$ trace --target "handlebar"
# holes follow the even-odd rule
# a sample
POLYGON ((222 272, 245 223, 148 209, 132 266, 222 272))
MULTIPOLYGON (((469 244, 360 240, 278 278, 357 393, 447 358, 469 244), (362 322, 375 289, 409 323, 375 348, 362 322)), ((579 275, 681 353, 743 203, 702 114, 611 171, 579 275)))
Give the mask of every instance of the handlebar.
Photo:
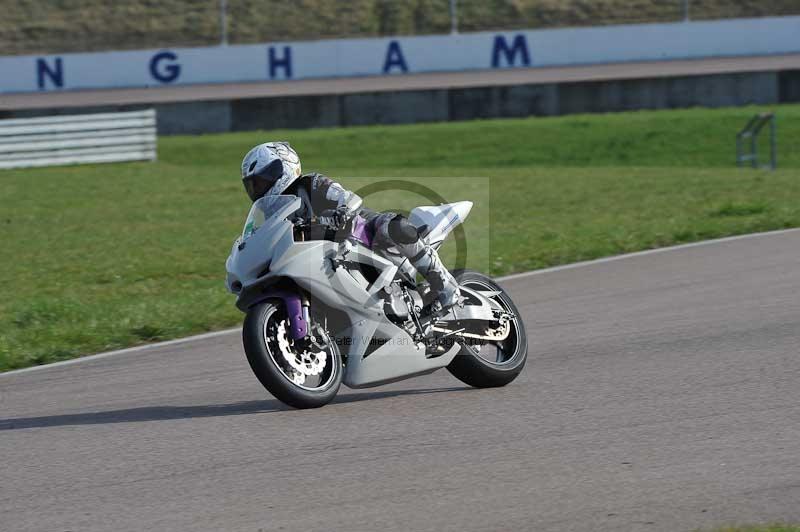
POLYGON ((333 227, 327 224, 323 224, 316 222, 303 220, 295 223, 294 233, 296 241, 328 240, 335 242, 341 242, 347 239, 350 235, 352 223, 349 221, 342 227, 333 227))

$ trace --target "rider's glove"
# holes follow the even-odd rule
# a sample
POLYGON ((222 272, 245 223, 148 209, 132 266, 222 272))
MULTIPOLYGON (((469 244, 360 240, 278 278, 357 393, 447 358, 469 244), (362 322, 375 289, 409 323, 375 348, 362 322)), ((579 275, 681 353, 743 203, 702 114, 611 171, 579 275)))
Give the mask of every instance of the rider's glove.
POLYGON ((330 209, 322 212, 319 218, 319 222, 337 229, 341 229, 347 224, 352 214, 350 210, 344 205, 334 209, 330 209))

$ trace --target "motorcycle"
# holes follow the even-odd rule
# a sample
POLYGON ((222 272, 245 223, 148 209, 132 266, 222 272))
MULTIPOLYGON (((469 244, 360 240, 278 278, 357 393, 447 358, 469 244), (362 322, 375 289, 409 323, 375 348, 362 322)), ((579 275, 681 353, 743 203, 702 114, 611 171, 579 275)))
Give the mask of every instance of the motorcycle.
MULTIPOLYGON (((371 230, 363 218, 356 216, 340 229, 296 217, 302 199, 292 195, 264 196, 252 205, 240 237, 235 242, 226 263, 228 291, 237 296, 236 305, 246 315, 242 331, 244 348, 249 365, 263 386, 280 401, 297 408, 318 408, 332 401, 342 384, 352 388, 372 387, 428 373, 445 368, 462 382, 477 388, 501 387, 513 381, 522 370, 527 359, 527 340, 524 323, 510 296, 489 277, 469 269, 452 272, 460 285, 462 303, 444 312, 436 312, 429 285, 416 282, 417 272, 395 249, 373 251, 371 230)), ((438 249, 452 229, 464 221, 472 208, 472 202, 461 202, 413 209, 408 218, 428 244, 438 249)))

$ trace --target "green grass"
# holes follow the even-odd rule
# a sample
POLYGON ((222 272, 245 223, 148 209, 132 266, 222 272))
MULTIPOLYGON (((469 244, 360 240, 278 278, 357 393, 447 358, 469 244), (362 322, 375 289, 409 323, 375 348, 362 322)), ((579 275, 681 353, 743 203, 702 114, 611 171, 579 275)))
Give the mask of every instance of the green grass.
MULTIPOLYGON (((468 264, 496 275, 714 237, 800 225, 800 106, 778 107, 781 169, 776 172, 737 169, 732 162, 733 133, 756 109, 693 110, 401 126, 177 137, 160 139, 159 162, 0 171, 0 369, 14 368, 235 325, 242 319, 223 287, 224 262, 249 206, 237 176, 239 161, 249 147, 268 138, 289 139, 302 155, 306 171, 324 171, 357 189, 374 181, 370 176, 413 178, 451 200, 472 199, 477 205, 467 224, 468 264)), ((421 197, 383 193, 368 198, 368 205, 383 209, 430 202, 421 197)), ((453 245, 444 254, 452 261, 453 245)))
MULTIPOLYGON (((6 3, 0 23, 0 55, 119 49, 214 45, 220 40, 218 0, 146 0, 110 3, 104 0, 18 0, 6 3)), ((228 0, 228 29, 230 41, 235 44, 288 40, 312 40, 325 38, 446 33, 450 31, 449 0, 228 0)), ((522 28, 543 28, 649 22, 679 21, 683 19, 682 0, 471 0, 459 0, 459 26, 461 31, 482 31, 522 28)), ((705 0, 691 3, 691 18, 697 19, 771 16, 800 14, 800 5, 794 0, 705 0)))

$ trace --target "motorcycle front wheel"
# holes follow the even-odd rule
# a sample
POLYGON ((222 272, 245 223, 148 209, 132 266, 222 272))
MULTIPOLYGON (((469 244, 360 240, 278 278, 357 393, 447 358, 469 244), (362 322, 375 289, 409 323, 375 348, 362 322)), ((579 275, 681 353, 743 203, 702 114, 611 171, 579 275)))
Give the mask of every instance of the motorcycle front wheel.
POLYGON ((505 386, 511 382, 521 373, 527 360, 528 344, 524 323, 516 306, 506 291, 489 277, 478 272, 466 270, 452 272, 460 285, 477 291, 500 292, 494 298, 505 311, 513 315, 510 325, 511 329, 507 338, 499 342, 474 342, 463 344, 459 353, 447 367, 451 374, 466 384, 478 388, 488 388, 505 386))
POLYGON ((312 322, 309 328, 309 338, 297 341, 290 338, 288 332, 290 328, 284 304, 280 299, 272 299, 254 306, 248 311, 243 328, 243 343, 249 365, 262 385, 273 395, 285 404, 300 409, 317 408, 328 404, 336 395, 341 384, 343 371, 341 355, 335 342, 321 326, 312 322))

